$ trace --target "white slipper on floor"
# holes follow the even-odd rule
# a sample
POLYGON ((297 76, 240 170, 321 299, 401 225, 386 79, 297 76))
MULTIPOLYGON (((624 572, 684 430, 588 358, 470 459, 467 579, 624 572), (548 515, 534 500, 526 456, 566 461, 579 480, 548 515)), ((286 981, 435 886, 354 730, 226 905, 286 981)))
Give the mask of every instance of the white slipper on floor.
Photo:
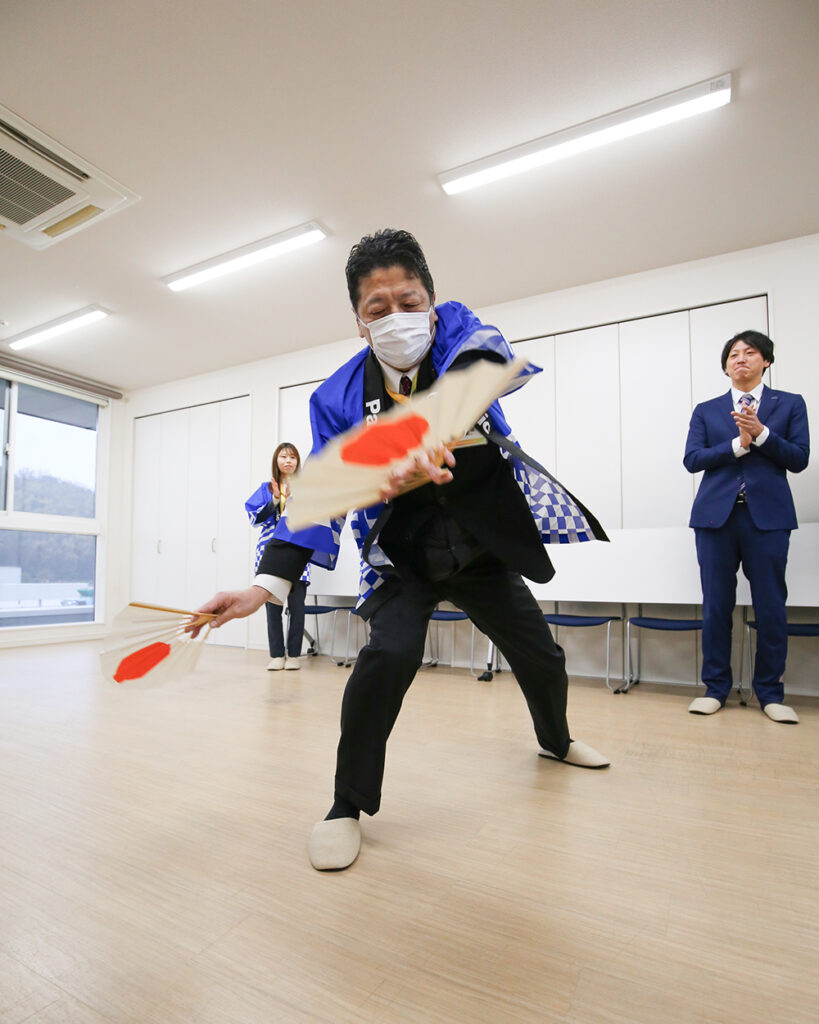
POLYGON ((701 715, 711 715, 721 710, 723 705, 718 699, 710 697, 699 697, 692 700, 688 708, 689 713, 701 715))
POLYGON ((346 817, 319 821, 314 827, 310 837, 308 848, 310 863, 318 871, 332 870, 341 870, 350 866, 359 854, 361 839, 360 824, 357 819, 346 817))
POLYGON ((790 724, 799 724, 799 718, 794 709, 786 705, 779 703, 769 703, 764 706, 763 710, 767 717, 776 722, 790 724))
POLYGON ((543 749, 539 752, 539 756, 557 760, 577 766, 596 769, 610 766, 610 761, 592 747, 580 741, 572 740, 565 758, 560 758, 552 752, 543 749))

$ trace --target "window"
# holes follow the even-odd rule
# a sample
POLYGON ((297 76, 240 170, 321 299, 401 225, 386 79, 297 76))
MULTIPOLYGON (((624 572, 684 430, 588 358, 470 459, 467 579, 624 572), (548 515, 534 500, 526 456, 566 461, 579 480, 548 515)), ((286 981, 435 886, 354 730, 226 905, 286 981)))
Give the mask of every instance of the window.
POLYGON ((0 379, 0 512, 6 508, 7 451, 8 445, 8 411, 10 387, 8 382, 0 379))
POLYGON ((0 627, 94 621, 95 608, 96 536, 0 529, 0 627))
POLYGON ((94 517, 95 499, 98 407, 93 403, 19 383, 14 436, 14 509, 18 511, 89 517, 94 517))
POLYGON ((101 575, 98 560, 102 530, 97 501, 100 404, 65 392, 11 379, 0 379, 0 586, 0 628, 95 621, 97 615, 96 582, 101 575))

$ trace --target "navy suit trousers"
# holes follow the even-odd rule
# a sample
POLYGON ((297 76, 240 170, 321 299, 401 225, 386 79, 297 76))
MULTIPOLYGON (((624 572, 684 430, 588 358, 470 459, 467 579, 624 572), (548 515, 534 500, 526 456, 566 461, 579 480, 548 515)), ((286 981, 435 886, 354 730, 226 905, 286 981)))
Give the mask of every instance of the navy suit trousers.
POLYGON ((750 585, 758 638, 753 675, 753 687, 761 705, 784 702, 783 678, 788 648, 786 605, 787 591, 785 577, 790 530, 760 530, 753 523, 746 504, 738 503, 721 528, 695 528, 696 543, 703 593, 702 680, 709 696, 724 702, 732 688, 731 647, 733 613, 735 605, 737 574, 740 564, 750 585))

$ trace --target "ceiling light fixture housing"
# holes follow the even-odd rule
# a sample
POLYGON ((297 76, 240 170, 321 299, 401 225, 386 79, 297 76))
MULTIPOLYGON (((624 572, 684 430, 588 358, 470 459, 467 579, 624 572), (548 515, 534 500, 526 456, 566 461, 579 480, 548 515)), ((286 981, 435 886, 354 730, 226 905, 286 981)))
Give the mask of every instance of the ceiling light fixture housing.
POLYGON ((6 342, 12 350, 18 351, 43 341, 80 328, 105 318, 110 315, 108 311, 99 306, 91 305, 23 332, 10 338, 6 342))
POLYGON ((212 279, 232 273, 263 261, 315 243, 327 237, 327 233, 315 222, 309 222, 297 227, 249 244, 165 277, 161 280, 173 291, 181 291, 212 279))
POLYGON ((621 110, 486 157, 438 175, 439 182, 446 193, 452 195, 508 177, 666 125, 727 104, 731 99, 731 74, 724 75, 621 110))

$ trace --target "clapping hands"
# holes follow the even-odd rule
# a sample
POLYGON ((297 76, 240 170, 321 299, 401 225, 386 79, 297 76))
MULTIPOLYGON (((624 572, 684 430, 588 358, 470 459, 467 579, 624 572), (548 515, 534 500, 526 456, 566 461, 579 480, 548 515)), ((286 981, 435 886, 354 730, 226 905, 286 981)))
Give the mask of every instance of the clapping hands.
POLYGON ((759 420, 756 411, 752 411, 747 407, 745 407, 739 412, 732 411, 731 414, 739 431, 740 443, 743 448, 747 448, 752 444, 753 438, 757 437, 765 427, 759 420))

